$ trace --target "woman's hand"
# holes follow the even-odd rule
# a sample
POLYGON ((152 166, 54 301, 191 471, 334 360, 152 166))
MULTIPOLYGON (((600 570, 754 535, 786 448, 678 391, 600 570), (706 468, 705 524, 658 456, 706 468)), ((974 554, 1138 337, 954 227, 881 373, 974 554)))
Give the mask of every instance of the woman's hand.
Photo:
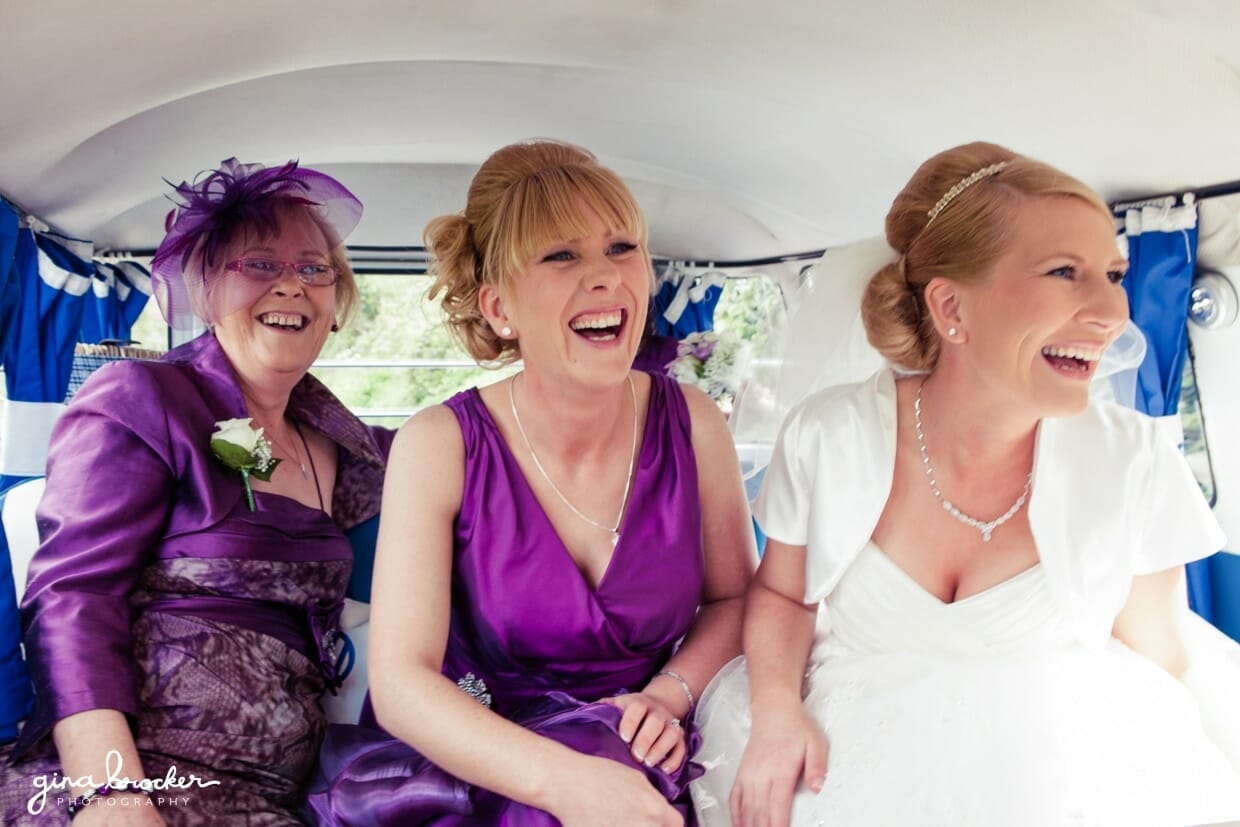
POLYGON ((665 772, 670 773, 678 769, 686 758, 687 748, 683 725, 665 704, 646 691, 607 698, 603 701, 621 709, 623 713, 619 726, 619 732, 622 739, 631 746, 631 751, 634 758, 650 767, 658 766, 665 772))
POLYGON ((166 823, 155 806, 151 805, 148 797, 142 793, 115 793, 106 797, 95 799, 76 816, 72 820, 73 827, 165 827, 166 823))
POLYGON ((807 786, 816 793, 821 790, 826 775, 828 747, 825 734, 799 702, 756 713, 750 738, 743 755, 729 800, 733 824, 739 827, 775 827, 788 824, 793 796, 798 780, 803 778, 807 786))
MULTIPOLYGON (((93 709, 67 716, 54 725, 52 735, 60 758, 62 775, 66 778, 87 779, 90 785, 99 784, 98 779, 110 779, 121 776, 137 779, 147 777, 128 722, 123 713, 113 709, 93 709)), ((100 825, 112 827, 160 827, 165 823, 148 796, 138 791, 118 791, 105 796, 94 797, 72 820, 73 827, 89 827, 100 825)), ((85 795, 88 790, 77 788, 77 795, 85 795)))
POLYGON ((576 765, 581 770, 560 778, 556 798, 549 810, 565 827, 683 827, 685 821, 656 788, 651 785, 642 772, 609 759, 583 755, 576 765))

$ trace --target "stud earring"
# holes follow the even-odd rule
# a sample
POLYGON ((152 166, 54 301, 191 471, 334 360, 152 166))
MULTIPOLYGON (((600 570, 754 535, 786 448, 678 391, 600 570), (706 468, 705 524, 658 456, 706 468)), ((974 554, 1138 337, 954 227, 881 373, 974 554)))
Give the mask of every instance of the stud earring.
POLYGON ((512 329, 508 326, 503 326, 500 331, 500 335, 506 338, 511 337, 512 333, 512 329))
POLYGON ((957 336, 957 328, 951 326, 947 331, 947 336, 950 338, 957 336))
POLYGON ((330 329, 331 332, 334 333, 339 331, 339 327, 338 323, 333 322, 330 329))

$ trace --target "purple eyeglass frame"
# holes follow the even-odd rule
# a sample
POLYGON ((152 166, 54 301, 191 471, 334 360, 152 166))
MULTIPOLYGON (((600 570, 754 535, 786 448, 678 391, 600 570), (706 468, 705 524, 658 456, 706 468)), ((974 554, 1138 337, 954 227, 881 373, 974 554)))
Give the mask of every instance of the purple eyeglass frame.
POLYGON ((263 256, 246 256, 234 260, 224 265, 226 271, 237 272, 253 281, 259 281, 258 279, 254 279, 241 268, 245 261, 260 261, 281 265, 279 270, 274 272, 270 278, 262 279, 263 282, 277 281, 286 269, 291 269, 299 282, 306 286, 318 287, 323 286, 331 286, 337 283, 339 279, 339 270, 333 265, 320 262, 313 262, 307 261, 295 262, 283 261, 263 256), (307 282, 296 269, 300 266, 309 264, 329 268, 333 279, 328 283, 307 282))

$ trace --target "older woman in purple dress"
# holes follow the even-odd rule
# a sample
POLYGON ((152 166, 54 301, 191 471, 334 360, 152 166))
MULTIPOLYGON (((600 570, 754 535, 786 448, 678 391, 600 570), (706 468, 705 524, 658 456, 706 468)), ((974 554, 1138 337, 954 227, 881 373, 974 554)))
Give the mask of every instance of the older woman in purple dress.
POLYGON ((511 145, 490 156, 473 180, 464 214, 436 218, 426 229, 449 322, 474 357, 487 362, 522 360, 522 372, 419 413, 397 435, 389 471, 375 573, 371 641, 371 690, 378 721, 391 735, 361 727, 329 733, 322 770, 309 799, 322 823, 453 825, 674 825, 687 817, 686 784, 701 771, 688 761, 697 740, 689 725, 694 699, 738 646, 742 596, 753 567, 753 536, 733 445, 720 412, 702 392, 630 368, 644 329, 652 281, 644 217, 621 180, 577 146, 544 141, 511 145))
POLYGON ((23 609, 26 645, 38 696, 1 791, 5 823, 286 825, 301 823, 295 814, 326 726, 319 696, 336 680, 335 631, 353 559, 344 530, 376 514, 390 434, 365 426, 306 371, 357 295, 341 244, 360 218, 362 204, 334 179, 293 163, 274 169, 229 161, 197 182, 176 188, 182 200, 152 265, 161 307, 171 324, 191 309, 210 330, 158 361, 106 365, 84 385, 55 428, 39 522, 42 544, 32 563, 23 609))

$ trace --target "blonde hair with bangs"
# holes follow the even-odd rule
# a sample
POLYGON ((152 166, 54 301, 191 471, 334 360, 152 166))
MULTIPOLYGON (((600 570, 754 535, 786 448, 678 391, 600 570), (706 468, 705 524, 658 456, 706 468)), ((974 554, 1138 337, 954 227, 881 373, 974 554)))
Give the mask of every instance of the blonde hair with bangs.
POLYGON ((591 152, 571 144, 547 140, 514 143, 495 152, 483 164, 471 183, 464 213, 433 218, 424 232, 425 244, 435 258, 430 270, 436 278, 428 294, 432 299, 442 294, 441 304, 450 328, 466 349, 479 362, 503 364, 520 358, 518 342, 497 336, 483 316, 479 306, 479 290, 485 284, 501 289, 523 272, 537 253, 560 240, 585 237, 590 231, 582 203, 595 212, 610 232, 624 231, 634 234, 645 258, 649 260, 647 223, 631 192, 614 172, 602 166, 591 152))
POLYGON ((1109 207, 1095 191, 1077 179, 1049 165, 994 144, 977 142, 943 151, 923 163, 895 199, 886 218, 886 239, 900 257, 881 268, 870 280, 862 300, 862 317, 870 343, 890 361, 910 371, 929 371, 938 361, 940 340, 921 293, 936 276, 967 284, 984 280, 1009 245, 1018 207, 1031 197, 1076 198, 1088 203, 1112 221, 1109 207), (1004 164, 999 171, 983 176, 956 194, 931 221, 929 211, 955 186, 994 164, 1004 164))

